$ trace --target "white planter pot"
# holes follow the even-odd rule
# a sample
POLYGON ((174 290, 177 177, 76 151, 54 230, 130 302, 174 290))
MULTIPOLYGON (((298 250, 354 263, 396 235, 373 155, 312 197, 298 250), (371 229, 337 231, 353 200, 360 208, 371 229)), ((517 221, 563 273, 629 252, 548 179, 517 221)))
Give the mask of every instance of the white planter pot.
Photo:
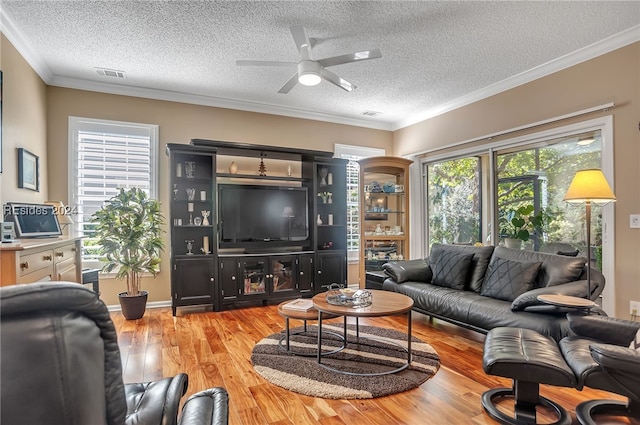
POLYGON ((521 250, 522 248, 523 241, 520 239, 505 238, 505 246, 508 248, 521 250))

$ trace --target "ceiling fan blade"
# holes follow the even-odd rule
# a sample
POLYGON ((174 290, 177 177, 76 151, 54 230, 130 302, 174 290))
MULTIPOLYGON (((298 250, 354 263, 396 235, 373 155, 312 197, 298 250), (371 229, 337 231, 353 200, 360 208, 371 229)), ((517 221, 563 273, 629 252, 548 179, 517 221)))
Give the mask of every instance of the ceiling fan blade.
POLYGON ((237 66, 263 66, 284 67, 297 66, 297 63, 293 62, 266 61, 242 60, 237 60, 236 63, 237 66))
POLYGON ((340 77, 334 73, 330 71, 323 68, 321 71, 321 74, 324 79, 348 92, 350 92, 356 88, 356 86, 340 77))
POLYGON ((301 55, 302 60, 310 60, 310 54, 311 44, 303 26, 297 25, 299 26, 291 26, 290 30, 297 48, 301 55))
POLYGON ((365 60, 380 58, 382 57, 381 53, 379 49, 374 49, 372 50, 364 51, 348 54, 333 57, 322 59, 317 61, 321 66, 326 67, 334 66, 353 62, 357 62, 365 60))
POLYGON ((284 85, 278 92, 280 94, 287 94, 298 82, 298 73, 296 72, 284 85))

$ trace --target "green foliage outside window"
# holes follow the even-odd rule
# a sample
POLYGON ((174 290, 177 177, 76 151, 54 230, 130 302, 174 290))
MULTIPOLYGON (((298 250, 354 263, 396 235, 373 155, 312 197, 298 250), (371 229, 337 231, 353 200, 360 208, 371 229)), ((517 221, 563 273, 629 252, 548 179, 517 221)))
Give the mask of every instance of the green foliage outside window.
POLYGON ((429 214, 429 245, 436 243, 474 243, 479 242, 481 237, 480 229, 479 165, 480 161, 478 157, 470 157, 432 164, 428 166, 429 214))
MULTIPOLYGON (((496 167, 497 211, 500 228, 492 234, 492 243, 497 243, 500 239, 520 232, 520 239, 528 240, 524 249, 538 249, 548 252, 577 249, 583 256, 586 251, 585 210, 582 205, 570 205, 562 199, 576 172, 583 169, 601 167, 601 143, 598 131, 548 141, 537 147, 516 148, 499 153, 496 157, 496 167), (516 212, 524 208, 532 210, 525 214, 525 220, 516 233, 508 231, 504 224, 516 218, 516 212), (576 142, 589 135, 595 142, 587 145, 576 142), (521 230, 526 230, 528 236, 521 230)), ((486 217, 481 217, 482 206, 480 202, 489 196, 482 196, 481 188, 488 188, 490 176, 480 174, 481 159, 488 165, 489 153, 481 155, 427 164, 427 195, 429 239, 429 247, 434 243, 473 243, 482 242, 482 225, 490 230, 486 217)), ((597 206, 592 209, 592 240, 590 244, 598 253, 601 242, 601 210, 597 206)), ((495 206, 485 205, 485 211, 495 206)))

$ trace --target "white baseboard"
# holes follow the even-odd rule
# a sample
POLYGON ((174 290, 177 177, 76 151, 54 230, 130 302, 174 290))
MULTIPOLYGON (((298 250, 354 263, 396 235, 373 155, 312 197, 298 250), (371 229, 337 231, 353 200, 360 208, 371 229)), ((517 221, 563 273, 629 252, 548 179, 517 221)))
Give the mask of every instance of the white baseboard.
MULTIPOLYGON (((171 303, 170 299, 165 301, 149 302, 147 304, 147 308, 156 308, 171 307, 171 303)), ((107 305, 108 311, 112 312, 121 311, 121 307, 118 303, 118 305, 107 305)))

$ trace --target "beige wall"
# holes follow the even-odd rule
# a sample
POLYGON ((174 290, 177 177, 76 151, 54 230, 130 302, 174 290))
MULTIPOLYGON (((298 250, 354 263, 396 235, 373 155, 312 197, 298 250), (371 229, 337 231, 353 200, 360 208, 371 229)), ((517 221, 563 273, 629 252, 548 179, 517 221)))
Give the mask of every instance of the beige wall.
MULTIPOLYGON (((167 172, 168 160, 164 152, 167 143, 188 143, 193 138, 233 141, 266 145, 333 151, 335 143, 379 147, 391 152, 392 132, 315 121, 172 102, 160 101, 55 87, 47 87, 48 132, 49 192, 51 199, 58 199, 68 203, 68 116, 76 116, 159 125, 160 151, 159 196, 165 217, 168 217, 169 183, 167 172)), ((155 282, 150 279, 143 281, 144 289, 150 290, 150 301, 170 300, 169 252, 165 252, 162 259, 163 267, 155 282)), ((107 304, 118 304, 116 293, 126 289, 123 282, 102 278, 101 283, 102 297, 107 304)))
POLYGON ((6 38, 1 34, 0 39, 0 68, 3 72, 2 113, 2 149, 3 171, 0 175, 0 205, 10 201, 41 203, 47 200, 48 178, 46 132, 46 85, 6 38), (40 191, 36 192, 28 189, 18 189, 17 162, 17 148, 24 148, 40 157, 40 191))
MULTIPOLYGON (((167 160, 163 153, 166 143, 188 143, 191 138, 203 138, 333 151, 334 142, 383 148, 397 155, 403 155, 447 145, 612 101, 617 105, 608 114, 614 114, 616 218, 616 307, 619 312, 627 313, 629 299, 640 300, 640 260, 640 230, 628 228, 629 213, 640 213, 640 137, 637 129, 640 116, 640 42, 473 104, 392 133, 364 128, 262 114, 52 87, 47 87, 5 37, 1 36, 0 66, 4 73, 3 110, 3 172, 0 176, 0 203, 11 201, 41 202, 47 199, 58 199, 68 202, 67 186, 68 170, 68 116, 76 116, 156 124, 160 125, 160 200, 164 206, 168 205, 167 160), (41 157, 41 189, 39 193, 17 188, 16 147, 24 147, 41 157)), ((145 281, 144 286, 151 291, 150 301, 169 300, 170 290, 168 267, 166 265, 156 282, 145 281)), ((125 289, 123 283, 104 279, 100 288, 107 304, 117 304, 115 293, 125 289)), ((169 259, 165 252, 163 259, 165 266, 169 259)), ((586 118, 603 115, 597 112, 586 118)), ((578 121, 574 119, 562 124, 578 121)))
MULTIPOLYGON (((584 117, 565 120, 553 126, 559 126, 604 115, 614 115, 614 159, 615 175, 613 184, 617 198, 615 206, 615 255, 616 313, 617 317, 628 317, 629 305, 628 300, 640 300, 640 229, 629 229, 629 214, 640 214, 640 43, 636 43, 505 92, 395 132, 394 137, 394 155, 404 155, 433 149, 536 122, 613 101, 616 106, 608 112, 597 112, 584 117)), ((549 126, 528 131, 539 131, 549 126)))

